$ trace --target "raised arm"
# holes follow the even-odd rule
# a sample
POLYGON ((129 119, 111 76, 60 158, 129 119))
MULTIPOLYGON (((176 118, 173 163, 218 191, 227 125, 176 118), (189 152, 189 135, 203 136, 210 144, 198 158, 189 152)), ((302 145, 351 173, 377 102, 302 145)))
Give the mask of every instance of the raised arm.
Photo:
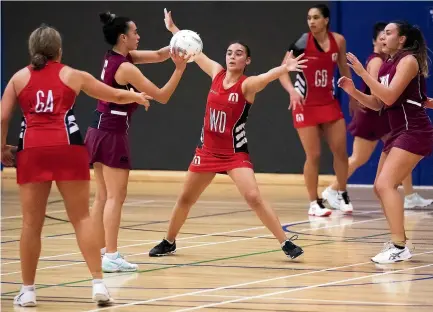
POLYGON ((136 103, 144 105, 147 109, 149 106, 149 99, 153 99, 151 97, 142 93, 135 93, 137 92, 113 88, 101 82, 94 77, 88 73, 83 71, 74 70, 73 76, 76 81, 79 81, 80 89, 85 93, 90 96, 104 101, 111 102, 119 104, 123 104, 136 103))
POLYGON ((122 63, 116 73, 115 80, 122 84, 131 84, 138 90, 147 94, 162 104, 166 104, 169 100, 177 87, 184 72, 185 71, 187 59, 184 59, 176 54, 171 56, 176 65, 177 66, 168 82, 161 88, 159 88, 143 75, 139 69, 133 64, 126 62, 122 63))
MULTIPOLYGON (((202 52, 200 54, 194 57, 194 62, 207 74, 213 79, 223 68, 220 64, 214 61, 209 58, 202 52)), ((179 31, 178 27, 175 25, 171 16, 171 11, 167 12, 164 8, 164 21, 167 29, 174 35, 179 31)))
POLYGON ((383 85, 372 77, 363 67, 354 54, 348 52, 347 57, 353 70, 359 75, 370 88, 371 92, 377 97, 386 105, 390 106, 397 100, 410 82, 418 73, 419 67, 417 60, 412 55, 408 55, 401 59, 397 66, 395 75, 389 85, 383 85))
POLYGON ((134 64, 156 63, 163 62, 170 58, 169 47, 167 46, 158 50, 140 50, 130 51, 130 54, 132 58, 134 64))
POLYGON ((271 82, 277 79, 284 74, 286 74, 290 71, 302 72, 302 69, 308 67, 304 65, 301 65, 308 61, 302 58, 304 54, 299 55, 297 58, 293 58, 291 50, 283 62, 283 64, 277 67, 273 68, 267 72, 256 76, 251 76, 246 79, 242 85, 243 92, 248 100, 254 98, 255 94, 261 91, 271 82))

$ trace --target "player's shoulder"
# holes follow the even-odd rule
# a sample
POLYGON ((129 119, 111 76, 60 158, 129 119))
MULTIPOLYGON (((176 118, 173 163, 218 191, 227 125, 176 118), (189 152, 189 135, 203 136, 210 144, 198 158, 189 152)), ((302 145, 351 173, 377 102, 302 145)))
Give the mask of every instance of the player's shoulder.
POLYGON ((28 78, 31 74, 31 72, 28 66, 24 67, 19 70, 13 75, 11 79, 14 81, 16 80, 20 80, 24 78, 28 78))
POLYGON ((344 43, 346 41, 344 36, 336 32, 331 32, 331 33, 336 41, 337 41, 337 42, 340 46, 340 43, 344 43))

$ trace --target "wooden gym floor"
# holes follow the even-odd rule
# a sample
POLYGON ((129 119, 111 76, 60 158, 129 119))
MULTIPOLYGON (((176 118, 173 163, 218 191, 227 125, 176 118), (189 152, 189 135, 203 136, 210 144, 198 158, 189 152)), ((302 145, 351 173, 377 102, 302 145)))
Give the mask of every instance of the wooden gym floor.
MULTIPOLYGON (((415 247, 414 256, 411 261, 392 265, 376 265, 369 261, 390 237, 385 218, 370 188, 349 189, 356 210, 352 216, 345 216, 335 211, 330 218, 308 217, 306 194, 301 177, 287 176, 257 175, 262 193, 277 211, 284 228, 289 236, 299 234, 297 243, 304 248, 305 254, 294 261, 285 257, 277 242, 263 226, 239 196, 235 187, 223 176, 219 176, 194 207, 177 241, 178 249, 176 255, 159 258, 149 258, 147 251, 163 238, 171 211, 182 184, 182 174, 170 178, 170 173, 132 175, 119 236, 119 250, 128 260, 139 264, 139 273, 105 274, 105 280, 116 302, 113 307, 99 309, 91 300, 91 280, 76 243, 72 227, 68 222, 60 196, 53 187, 43 234, 43 247, 36 277, 38 308, 15 308, 12 301, 20 286, 19 240, 21 220, 17 189, 11 172, 5 171, 2 187, 1 311, 194 311, 321 311, 328 309, 334 312, 347 311, 353 312, 370 311, 374 312, 433 311, 433 208, 406 211, 406 229, 415 247)), ((433 198, 433 190, 420 190, 421 195, 433 198)), ((327 185, 331 177, 321 177, 321 186, 327 185)))

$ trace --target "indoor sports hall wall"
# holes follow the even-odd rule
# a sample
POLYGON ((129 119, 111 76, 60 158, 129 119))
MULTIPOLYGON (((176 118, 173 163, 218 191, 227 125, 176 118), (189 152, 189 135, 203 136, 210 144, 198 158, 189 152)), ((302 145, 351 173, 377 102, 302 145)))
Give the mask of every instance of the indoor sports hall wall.
MULTIPOLYGON (((27 39, 31 31, 43 22, 51 24, 59 29, 64 39, 64 62, 76 68, 88 71, 96 77, 100 76, 103 54, 108 47, 104 42, 98 13, 105 10, 128 16, 137 22, 141 38, 140 49, 156 49, 168 44, 171 34, 165 29, 163 21, 163 7, 172 10, 175 22, 182 28, 188 28, 196 31, 203 37, 205 54, 224 64, 224 53, 229 41, 239 39, 249 44, 252 50, 252 64, 246 74, 257 74, 279 65, 288 45, 302 33, 308 30, 306 19, 307 9, 315 3, 309 1, 299 2, 158 2, 139 1, 129 2, 30 2, 2 2, 2 92, 8 79, 28 62, 27 39)), ((153 104, 148 113, 141 109, 133 116, 131 133, 133 167, 137 169, 186 170, 200 135, 205 103, 211 80, 193 62, 188 68, 168 105, 153 104)), ((250 113, 248 132, 250 149, 257 172, 284 173, 301 173, 305 157, 298 137, 292 125, 291 113, 287 110, 288 96, 276 80, 257 96, 254 106, 250 113)), ((348 49, 364 60, 371 49, 371 28, 375 21, 403 18, 421 26, 432 50, 432 19, 428 8, 433 6, 430 2, 335 2, 331 3, 331 28, 346 35, 348 49)), ((170 76, 175 65, 169 59, 164 63, 139 66, 144 74, 159 86, 163 86, 170 76)), ((92 112, 97 102, 84 95, 79 95, 75 111, 83 136, 91 120, 92 112)), ((414 174, 414 184, 433 185, 433 158, 428 158, 420 164, 414 174)), ((373 183, 379 153, 378 149, 374 158, 351 178, 350 183, 373 183)), ((321 174, 333 174, 332 158, 327 146, 322 144, 321 174)), ((11 124, 9 142, 17 142, 21 114, 18 109, 11 124)), ((342 97, 342 105, 348 121, 347 98, 342 97)), ((429 95, 433 96, 432 79, 429 79, 429 95)), ((352 138, 348 136, 349 149, 351 153, 352 138)))
MULTIPOLYGON (((358 56, 360 60, 364 61, 372 51, 371 39, 372 27, 376 21, 406 20, 410 23, 417 25, 422 29, 429 48, 433 50, 433 1, 371 1, 367 2, 347 1, 340 1, 338 2, 332 2, 330 6, 334 18, 331 25, 334 30, 341 33, 346 37, 348 50, 358 56)), ((373 156, 367 164, 350 178, 349 183, 362 184, 373 184, 379 158, 382 147, 382 143, 377 147, 373 156)), ((417 185, 433 185, 433 157, 423 159, 413 172, 413 182, 417 185)), ((430 63, 430 77, 427 81, 427 92, 430 97, 433 97, 433 79, 432 77, 433 67, 430 63)), ((348 137, 348 144, 350 154, 353 139, 349 134, 348 137)), ((347 106, 343 106, 346 118, 349 122, 350 119, 347 106)), ((340 92, 340 97, 342 97, 343 103, 347 103, 347 97, 340 92)), ((433 120, 433 110, 427 110, 431 119, 433 120)), ((360 84, 360 80, 356 76, 356 80, 358 87, 360 84)), ((431 52, 430 56, 433 60, 433 55, 431 52)))
MULTIPOLYGON (((123 2, 2 2, 2 18, 4 58, 3 82, 7 81, 14 72, 26 65, 28 61, 27 40, 31 32, 43 22, 52 24, 62 33, 64 41, 64 62, 74 67, 88 71, 96 77, 100 77, 103 55, 108 47, 103 40, 102 25, 99 21, 98 13, 107 9, 119 15, 126 15, 137 22, 141 38, 139 48, 144 49, 155 49, 168 45, 171 35, 165 28, 163 20, 163 7, 172 10, 174 21, 181 27, 195 30, 203 37, 204 51, 212 58, 224 64, 226 48, 231 40, 240 39, 249 44, 252 51, 252 64, 246 74, 261 73, 280 64, 289 44, 308 29, 306 21, 307 10, 312 3, 304 2, 238 2, 234 3, 220 2, 151 2, 145 1, 123 2)), ((200 70, 193 62, 188 67, 174 95, 166 106, 153 103, 148 113, 141 109, 133 116, 131 131, 133 165, 135 169, 186 170, 192 158, 195 146, 199 139, 207 95, 211 82, 207 75, 200 70)), ((248 128, 250 148, 257 172, 301 173, 304 160, 303 150, 292 124, 291 114, 288 110, 289 96, 277 80, 259 94, 250 115, 248 128)), ((169 60, 164 63, 140 66, 144 74, 161 88, 172 74, 175 65, 169 60)), ((97 102, 82 94, 78 99, 75 112, 84 135, 97 102)), ((332 173, 332 159, 328 150, 324 148, 322 173, 332 173)), ((18 111, 11 125, 9 140, 16 141, 19 133, 19 115, 18 111)))

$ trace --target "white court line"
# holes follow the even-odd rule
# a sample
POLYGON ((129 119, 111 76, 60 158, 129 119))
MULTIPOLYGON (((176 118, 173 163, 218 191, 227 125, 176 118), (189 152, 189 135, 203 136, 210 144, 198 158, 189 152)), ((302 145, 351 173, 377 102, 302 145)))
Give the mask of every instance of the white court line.
MULTIPOLYGON (((371 188, 372 190, 373 186, 372 184, 348 184, 347 187, 350 188, 365 188, 363 189, 371 188)), ((433 186, 413 186, 414 189, 423 190, 433 190, 433 186)), ((402 186, 399 186, 399 189, 402 189, 402 186)))
MULTIPOLYGON (((425 304, 413 303, 406 303, 384 302, 361 301, 339 300, 316 299, 312 298, 291 298, 275 297, 270 298, 262 298, 265 300, 291 301, 304 301, 311 302, 334 303, 340 303, 351 305, 376 305, 380 306, 384 305, 389 306, 425 306, 425 304)), ((205 297, 228 298, 246 298, 246 296, 222 295, 210 295, 212 294, 206 295, 197 295, 197 297, 205 297)))
MULTIPOLYGON (((124 206, 132 206, 136 204, 142 204, 155 202, 155 200, 137 200, 139 201, 135 201, 124 203, 124 206)), ((1 220, 13 219, 22 218, 22 215, 17 215, 13 216, 1 217, 1 220)), ((62 212, 66 213, 66 210, 64 209, 62 210, 48 211, 45 213, 49 214, 53 214, 62 213, 62 212)))
MULTIPOLYGON (((258 229, 262 229, 266 226, 260 226, 256 227, 231 231, 225 232, 214 233, 189 237, 181 238, 176 241, 185 240, 189 240, 193 239, 225 234, 229 234, 233 233, 250 231, 258 229)), ((241 241, 273 236, 272 234, 263 235, 254 237, 238 239, 227 241, 223 241, 211 243, 200 244, 196 245, 177 248, 178 249, 184 249, 207 246, 241 241)), ((319 229, 330 228, 345 226, 345 224, 337 224, 335 225, 326 226, 315 228, 308 228, 302 229, 299 231, 314 231, 319 229)), ((146 243, 129 245, 118 247, 118 249, 127 247, 147 245, 155 243, 159 243, 161 241, 155 241, 146 243)), ((383 217, 369 220, 364 220, 350 223, 355 224, 370 222, 375 221, 384 220, 387 218, 383 217)), ((39 259, 51 259, 61 257, 67 255, 71 255, 80 254, 78 251, 77 253, 73 253, 44 257, 39 259)), ((61 267, 77 265, 85 263, 82 261, 67 264, 63 264, 61 267)), ((20 271, 13 271, 15 272, 2 273, 0 276, 5 276, 22 273, 20 271)), ((299 221, 292 223, 288 223, 284 225, 296 225, 296 224, 311 221, 308 219, 306 220, 299 221)), ((56 268, 60 266, 49 266, 47 267, 38 268, 37 271, 56 268)), ((125 258, 135 256, 148 254, 148 252, 144 252, 142 253, 132 254, 125 256, 125 258)), ((2 263, 1 265, 4 265, 16 263, 20 263, 20 261, 13 261, 11 262, 2 263)), ((364 214, 368 214, 369 212, 364 213, 362 212, 358 215, 364 214)), ((414 214, 417 212, 409 212, 409 214, 414 214)))
MULTIPOLYGON (((364 276, 339 280, 331 282, 324 283, 307 286, 286 290, 274 292, 269 293, 260 295, 252 296, 236 299, 224 301, 216 303, 208 304, 195 307, 177 310, 174 312, 181 312, 197 310, 205 308, 219 306, 227 304, 249 300, 254 299, 258 299, 275 295, 283 294, 316 288, 320 287, 333 285, 369 278, 386 275, 393 274, 405 271, 418 269, 433 266, 433 263, 430 264, 408 268, 380 273, 372 274, 364 276)), ((429 252, 433 254, 433 251, 429 252)))
MULTIPOLYGON (((285 279, 294 278, 296 277, 310 275, 323 272, 343 269, 351 267, 354 267, 372 263, 371 261, 336 267, 289 275, 243 283, 225 286, 180 294, 157 298, 133 302, 121 305, 117 305, 99 309, 89 310, 87 312, 105 311, 104 310, 123 308, 130 306, 139 305, 152 302, 171 299, 188 296, 191 296, 199 294, 229 289, 257 284, 285 279)), ((244 297, 247 298, 254 298, 262 296, 265 297, 293 291, 304 290, 304 289, 318 287, 323 285, 327 285, 327 283, 323 284, 320 284, 277 292, 275 292, 258 296, 244 297)), ((433 264, 427 265, 400 270, 370 275, 367 277, 389 274, 410 269, 420 268, 433 265, 433 264)), ((428 252, 413 254, 413 256, 432 253, 433 251, 428 252)), ((194 309, 210 306, 209 305, 191 308, 194 309)), ((364 278, 368 276, 361 276, 352 280, 364 278)), ((243 299, 234 299, 238 301, 247 300, 242 298, 243 299)), ((231 300, 226 303, 230 303, 235 300, 231 300)), ((353 279, 343 280, 344 281, 349 281, 353 279)), ((338 282, 330 282, 334 284, 338 282)), ((337 281, 340 283, 343 281, 337 281)))

